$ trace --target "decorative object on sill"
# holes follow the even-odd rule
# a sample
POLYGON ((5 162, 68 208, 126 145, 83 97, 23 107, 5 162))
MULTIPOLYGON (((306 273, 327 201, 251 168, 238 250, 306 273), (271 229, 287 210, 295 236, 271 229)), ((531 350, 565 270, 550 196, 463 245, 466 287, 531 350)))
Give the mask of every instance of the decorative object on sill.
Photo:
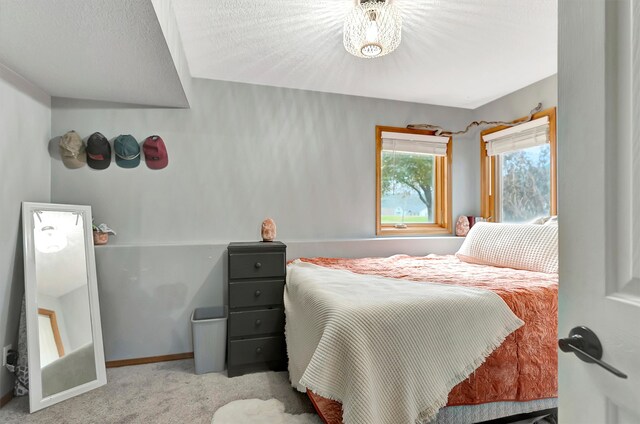
POLYGON ((94 245, 104 245, 108 243, 109 238, 109 234, 116 235, 116 233, 104 223, 98 225, 92 224, 94 245))
POLYGON ((399 45, 401 41, 402 17, 397 7, 388 0, 355 0, 356 4, 345 19, 343 41, 345 49, 354 56, 362 58, 372 58, 384 56, 394 51, 399 45))
POLYGON ((165 168, 168 164, 168 153, 163 140, 159 135, 152 135, 145 139, 142 149, 144 153, 147 166, 151 169, 157 170, 165 168))
POLYGON ((111 147, 106 137, 99 132, 95 132, 88 138, 86 147, 87 161, 88 166, 92 168, 92 169, 101 170, 108 168, 111 162, 111 147))
POLYGON ((135 138, 131 135, 120 135, 114 139, 114 144, 115 160, 117 165, 122 168, 134 168, 138 166, 140 162, 141 151, 140 146, 135 138))
POLYGON ((467 216, 467 217, 469 224, 469 230, 476 224, 481 222, 485 222, 488 221, 484 218, 479 216, 467 216))
POLYGON ((430 124, 413 124, 407 125, 407 129, 413 129, 430 130, 435 131, 435 136, 449 136, 465 134, 473 127, 487 125, 499 126, 500 125, 510 127, 516 126, 523 123, 531 121, 534 114, 542 110, 542 103, 538 103, 536 107, 530 111, 529 115, 524 119, 506 122, 507 121, 474 121, 467 125, 466 129, 459 131, 451 131, 439 126, 430 124))
POLYGON ((470 227, 470 223, 468 217, 466 216, 460 216, 457 221, 456 224, 456 228, 455 232, 456 236, 460 236, 462 237, 466 236, 469 231, 470 227))
POLYGON ((475 223, 476 221, 476 217, 474 216, 467 216, 469 223, 469 229, 471 229, 475 223))
POLYGON ((87 164, 85 146, 78 133, 72 130, 64 134, 59 141, 59 149, 62 162, 68 169, 79 169, 87 164))
POLYGON ((276 225, 273 219, 267 218, 262 222, 261 231, 261 235, 264 242, 271 242, 275 239, 276 235, 276 225))

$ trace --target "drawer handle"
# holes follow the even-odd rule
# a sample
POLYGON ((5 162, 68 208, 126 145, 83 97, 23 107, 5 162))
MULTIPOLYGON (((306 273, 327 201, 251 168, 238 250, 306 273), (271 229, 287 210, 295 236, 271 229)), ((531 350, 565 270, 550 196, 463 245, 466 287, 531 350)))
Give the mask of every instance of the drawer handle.
POLYGON ((261 268, 262 264, 260 262, 256 262, 255 264, 255 268, 257 269, 261 268))
POLYGON ((255 325, 258 326, 262 325, 261 324, 261 320, 259 319, 258 319, 255 321, 255 325))
POLYGON ((261 295, 261 291, 260 290, 256 290, 254 294, 256 296, 254 297, 259 297, 261 295))
POLYGON ((258 355, 262 353, 262 349, 261 347, 257 347, 256 350, 256 354, 258 354, 258 355))

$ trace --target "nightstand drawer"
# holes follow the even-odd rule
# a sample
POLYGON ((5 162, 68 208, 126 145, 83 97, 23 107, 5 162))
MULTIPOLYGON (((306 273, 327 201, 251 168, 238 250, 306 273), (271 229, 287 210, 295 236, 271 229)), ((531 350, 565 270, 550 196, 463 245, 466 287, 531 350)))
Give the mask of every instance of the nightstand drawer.
POLYGON ((228 362, 230 366, 282 360, 286 357, 286 348, 284 336, 278 337, 267 337, 254 339, 231 341, 229 343, 228 362))
POLYGON ((279 305, 283 304, 284 280, 268 280, 264 281, 249 281, 229 284, 229 308, 264 306, 267 305, 279 305))
POLYGON ((276 309, 271 309, 251 311, 231 312, 229 316, 229 337, 251 336, 263 334, 278 333, 282 333, 284 326, 285 317, 283 309, 278 308, 276 309))
POLYGON ((229 279, 235 279, 252 278, 275 277, 284 276, 285 272, 286 260, 284 252, 266 252, 262 253, 229 253, 229 279))

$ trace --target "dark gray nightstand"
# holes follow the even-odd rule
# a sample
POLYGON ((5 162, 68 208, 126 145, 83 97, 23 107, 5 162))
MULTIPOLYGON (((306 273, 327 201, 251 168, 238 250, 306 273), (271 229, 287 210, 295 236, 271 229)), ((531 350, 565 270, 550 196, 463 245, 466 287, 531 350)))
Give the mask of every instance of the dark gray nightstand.
POLYGON ((286 270, 286 245, 280 242, 244 242, 228 244, 228 298, 229 312, 227 339, 227 365, 229 377, 265 370, 287 370, 287 360, 284 327, 285 320, 283 298, 286 270))

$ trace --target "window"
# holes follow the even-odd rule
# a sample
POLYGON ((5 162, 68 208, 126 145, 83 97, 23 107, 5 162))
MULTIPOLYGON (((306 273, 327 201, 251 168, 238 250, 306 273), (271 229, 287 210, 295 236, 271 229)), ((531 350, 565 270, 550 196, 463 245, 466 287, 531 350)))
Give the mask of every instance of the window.
POLYGON ((433 131, 377 126, 376 131, 376 235, 400 235, 441 234, 451 233, 451 178, 450 174, 451 162, 451 137, 435 136, 433 131))
POLYGON ((482 216, 496 222, 528 222, 538 217, 557 214, 556 198, 556 114, 555 107, 533 115, 532 120, 513 127, 496 127, 481 132, 481 176, 482 216))

